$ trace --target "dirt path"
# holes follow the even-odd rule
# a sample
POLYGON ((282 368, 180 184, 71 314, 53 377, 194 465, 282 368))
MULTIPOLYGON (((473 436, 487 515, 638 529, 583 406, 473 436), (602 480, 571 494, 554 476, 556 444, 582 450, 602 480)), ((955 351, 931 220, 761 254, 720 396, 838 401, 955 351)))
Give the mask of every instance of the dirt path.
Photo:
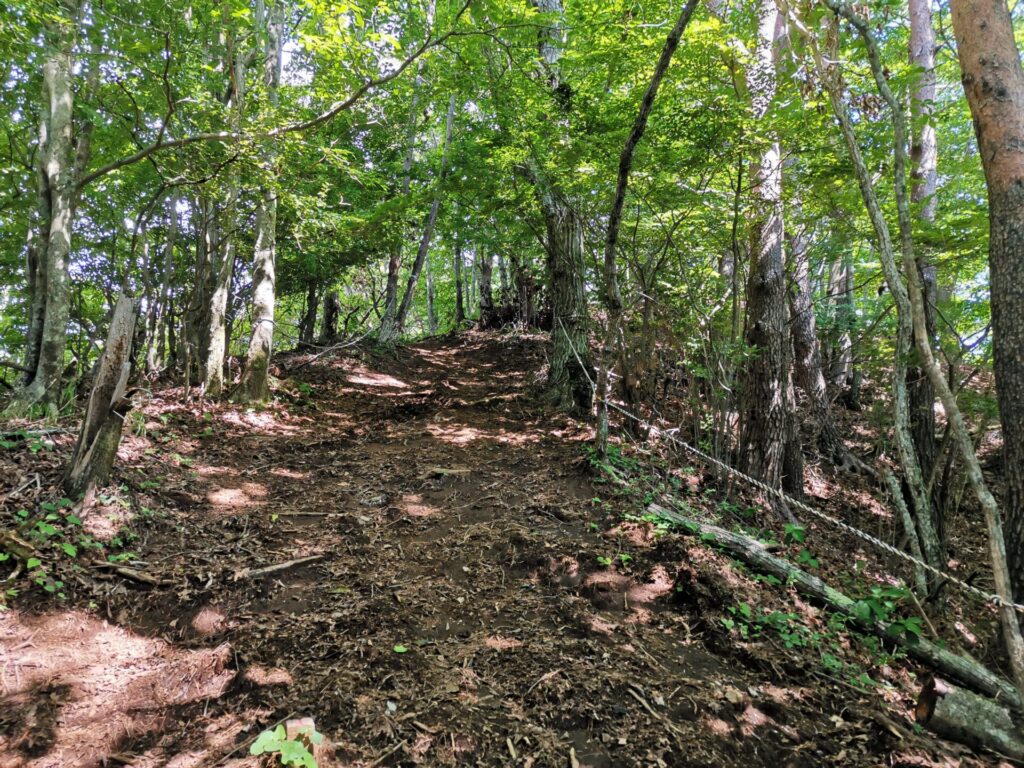
MULTIPOLYGON (((126 441, 125 459, 133 492, 128 505, 143 536, 131 546, 143 569, 166 582, 162 587, 103 581, 81 610, 0 617, 5 715, 0 713, 0 766, 167 765, 255 764, 244 754, 255 733, 286 716, 310 715, 334 742, 336 765, 606 766, 896 764, 894 748, 911 757, 924 753, 917 741, 863 710, 863 697, 839 685, 826 685, 784 655, 732 648, 717 619, 733 588, 745 588, 713 552, 671 536, 653 540, 640 528, 613 528, 621 511, 591 484, 582 426, 546 410, 531 383, 544 360, 540 341, 472 335, 429 342, 384 358, 350 357, 303 366, 293 357, 286 403, 261 412, 217 405, 204 414, 168 400, 151 403, 147 434, 126 441), (265 574, 257 570, 312 558, 265 574)), ((86 524, 115 529, 128 512, 112 501, 86 524)))

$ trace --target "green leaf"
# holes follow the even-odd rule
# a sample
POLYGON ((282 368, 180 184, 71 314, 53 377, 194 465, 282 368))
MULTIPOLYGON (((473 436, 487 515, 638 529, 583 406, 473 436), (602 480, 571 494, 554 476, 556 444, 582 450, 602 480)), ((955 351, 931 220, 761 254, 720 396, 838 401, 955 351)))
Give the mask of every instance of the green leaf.
POLYGON ((403 654, 409 651, 405 645, 397 644, 393 647, 393 651, 398 654, 403 654))
POLYGON ((38 558, 30 557, 26 563, 27 568, 31 570, 39 567, 42 565, 42 561, 38 558))
POLYGON ((76 557, 78 552, 77 547, 69 542, 63 542, 61 546, 63 550, 68 556, 72 557, 76 557))
POLYGON ((284 725, 280 725, 275 729, 262 731, 250 747, 250 755, 256 755, 279 751, 280 747, 286 740, 286 731, 284 725))

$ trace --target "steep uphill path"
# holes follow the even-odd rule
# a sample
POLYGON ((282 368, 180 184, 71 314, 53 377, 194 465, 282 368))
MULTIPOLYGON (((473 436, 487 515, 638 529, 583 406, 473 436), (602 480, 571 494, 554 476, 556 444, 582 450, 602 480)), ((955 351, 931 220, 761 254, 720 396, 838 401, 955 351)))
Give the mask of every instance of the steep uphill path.
POLYGON ((585 456, 588 428, 544 407, 537 385, 545 360, 541 338, 467 334, 381 354, 352 350, 330 361, 293 356, 280 361, 280 400, 264 411, 219 404, 181 406, 180 392, 168 392, 149 403, 145 433, 127 438, 122 451, 123 490, 104 496, 85 524, 98 535, 140 536, 129 544, 136 567, 157 584, 82 580, 68 610, 11 611, 0 618, 0 766, 134 765, 161 766, 259 765, 247 747, 260 730, 287 717, 310 716, 334 744, 331 765, 634 766, 933 765, 950 757, 883 714, 853 686, 826 683, 766 644, 762 654, 732 647, 719 617, 756 585, 700 543, 617 524, 621 509, 594 484, 585 456))

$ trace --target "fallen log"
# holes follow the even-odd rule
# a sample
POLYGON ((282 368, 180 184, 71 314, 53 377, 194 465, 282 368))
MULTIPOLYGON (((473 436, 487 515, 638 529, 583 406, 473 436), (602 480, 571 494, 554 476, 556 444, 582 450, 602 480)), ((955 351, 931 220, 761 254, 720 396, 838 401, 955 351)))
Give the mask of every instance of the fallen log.
POLYGON ((1024 738, 1015 725, 1009 712, 994 702, 965 689, 956 687, 931 676, 926 682, 920 694, 915 711, 915 718, 918 723, 943 738, 978 749, 986 749, 1018 761, 1024 760, 1024 738))
POLYGON ((819 578, 770 553, 765 546, 753 538, 693 519, 656 504, 650 504, 648 511, 682 526, 686 529, 705 538, 712 538, 714 543, 755 570, 772 575, 793 586, 802 594, 823 605, 850 618, 852 623, 861 630, 877 635, 900 646, 911 657, 971 690, 992 698, 998 703, 1018 711, 1022 709, 1020 696, 1010 682, 970 658, 940 647, 924 638, 908 638, 899 633, 889 634, 889 624, 862 618, 855 600, 833 588, 819 578))

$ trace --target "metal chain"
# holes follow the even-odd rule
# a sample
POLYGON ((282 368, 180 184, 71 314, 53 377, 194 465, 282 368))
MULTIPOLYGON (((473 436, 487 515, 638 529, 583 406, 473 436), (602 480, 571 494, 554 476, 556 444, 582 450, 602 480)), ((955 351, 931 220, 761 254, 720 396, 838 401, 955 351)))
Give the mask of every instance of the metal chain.
MULTIPOLYGON (((907 562, 915 565, 975 595, 992 604, 1011 608, 1020 614, 1024 614, 1024 605, 1003 600, 1000 596, 985 591, 957 577, 927 563, 874 536, 790 496, 783 491, 738 470, 675 436, 671 431, 665 430, 619 406, 606 397, 606 405, 646 429, 654 431, 703 461, 781 501, 851 534, 907 562)), ((597 387, 562 325, 562 330, 575 356, 595 395, 598 396, 597 387)))

